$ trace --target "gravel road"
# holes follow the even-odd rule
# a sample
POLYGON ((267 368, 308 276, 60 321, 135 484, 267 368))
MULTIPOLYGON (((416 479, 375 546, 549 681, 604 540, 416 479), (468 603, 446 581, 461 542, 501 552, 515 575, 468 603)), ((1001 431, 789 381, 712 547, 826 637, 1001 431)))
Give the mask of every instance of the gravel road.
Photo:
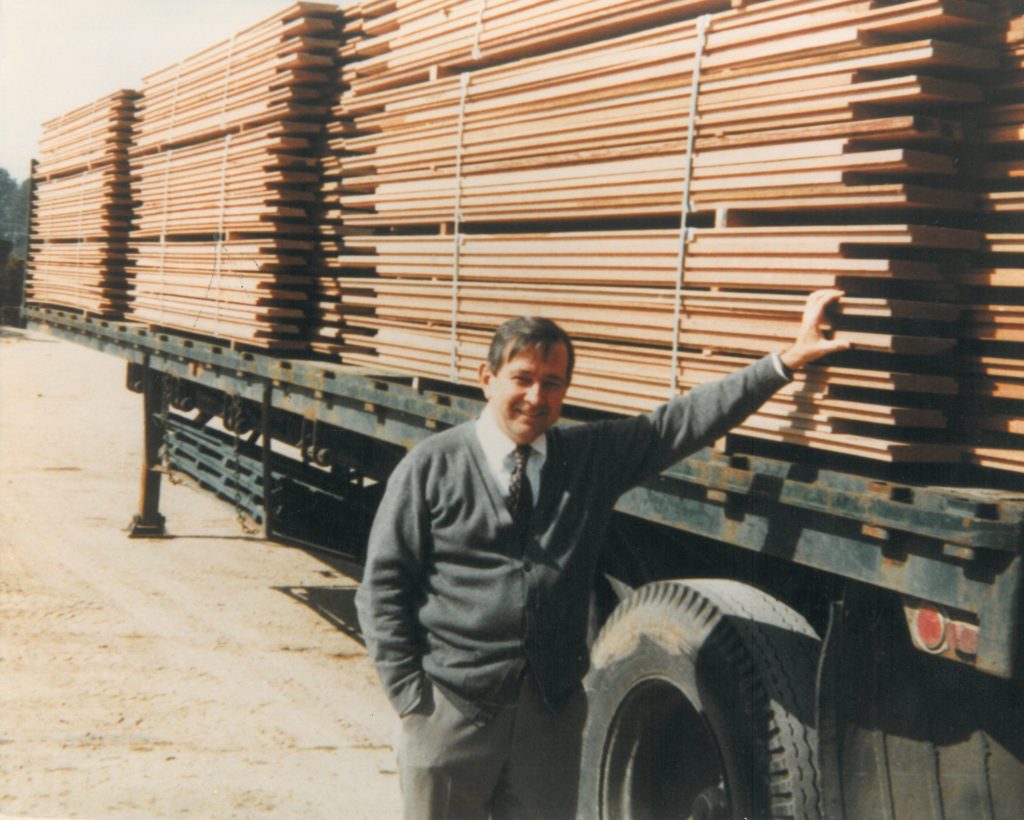
POLYGON ((173 817, 390 818, 401 812, 391 741, 392 716, 360 641, 354 613, 355 569, 327 556, 265 542, 242 531, 230 506, 189 485, 164 483, 161 505, 171 538, 130 540, 124 527, 137 509, 141 453, 141 397, 125 390, 123 360, 43 335, 4 330, 0 336, 0 813, 17 817, 161 818, 173 817))

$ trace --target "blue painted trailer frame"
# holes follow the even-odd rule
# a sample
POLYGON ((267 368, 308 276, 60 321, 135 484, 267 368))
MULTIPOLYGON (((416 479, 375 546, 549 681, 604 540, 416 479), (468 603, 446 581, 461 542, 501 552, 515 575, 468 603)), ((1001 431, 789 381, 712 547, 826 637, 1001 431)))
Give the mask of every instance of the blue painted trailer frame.
MULTIPOLYGON (((1021 589, 1024 571, 1024 493, 982 488, 948 488, 892 483, 848 472, 805 469, 789 461, 704 450, 676 465, 654 481, 625 495, 618 506, 622 512, 727 544, 966 613, 979 624, 978 652, 970 660, 977 669, 1010 678, 1021 657, 1021 589)), ((89 318, 68 310, 28 307, 23 312, 29 327, 121 357, 160 373, 313 422, 407 448, 436 431, 475 417, 482 399, 440 383, 310 360, 289 359, 160 331, 129 322, 89 318)))

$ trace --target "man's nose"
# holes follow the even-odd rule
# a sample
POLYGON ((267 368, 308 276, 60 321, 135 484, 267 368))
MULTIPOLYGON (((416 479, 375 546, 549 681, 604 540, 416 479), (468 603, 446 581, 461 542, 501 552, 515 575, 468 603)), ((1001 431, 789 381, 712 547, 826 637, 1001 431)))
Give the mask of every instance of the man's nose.
POLYGON ((542 395, 542 390, 540 384, 532 384, 526 393, 526 398, 528 402, 535 405, 540 403, 542 395))

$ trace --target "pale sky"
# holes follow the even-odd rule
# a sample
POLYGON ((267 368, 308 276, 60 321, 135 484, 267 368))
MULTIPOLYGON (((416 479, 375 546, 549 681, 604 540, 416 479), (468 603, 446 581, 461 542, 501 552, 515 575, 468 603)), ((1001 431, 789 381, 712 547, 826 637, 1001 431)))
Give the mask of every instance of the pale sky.
POLYGON ((30 160, 36 156, 43 122, 121 89, 140 89, 143 75, 162 69, 292 5, 291 0, 0 0, 0 165, 19 181, 28 176, 30 160))

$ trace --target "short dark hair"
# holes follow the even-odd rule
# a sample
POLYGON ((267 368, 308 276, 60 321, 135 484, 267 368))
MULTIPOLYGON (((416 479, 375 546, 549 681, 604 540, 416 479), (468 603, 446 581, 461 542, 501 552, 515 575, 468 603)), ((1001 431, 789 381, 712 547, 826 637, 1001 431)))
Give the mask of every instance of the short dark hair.
POLYGON ((574 365, 574 350, 572 341, 566 332, 553 321, 540 317, 524 316, 506 321, 495 332, 489 348, 487 363, 492 373, 497 374, 503 365, 527 348, 538 347, 546 358, 551 348, 558 344, 564 344, 567 351, 567 381, 571 379, 574 365))

